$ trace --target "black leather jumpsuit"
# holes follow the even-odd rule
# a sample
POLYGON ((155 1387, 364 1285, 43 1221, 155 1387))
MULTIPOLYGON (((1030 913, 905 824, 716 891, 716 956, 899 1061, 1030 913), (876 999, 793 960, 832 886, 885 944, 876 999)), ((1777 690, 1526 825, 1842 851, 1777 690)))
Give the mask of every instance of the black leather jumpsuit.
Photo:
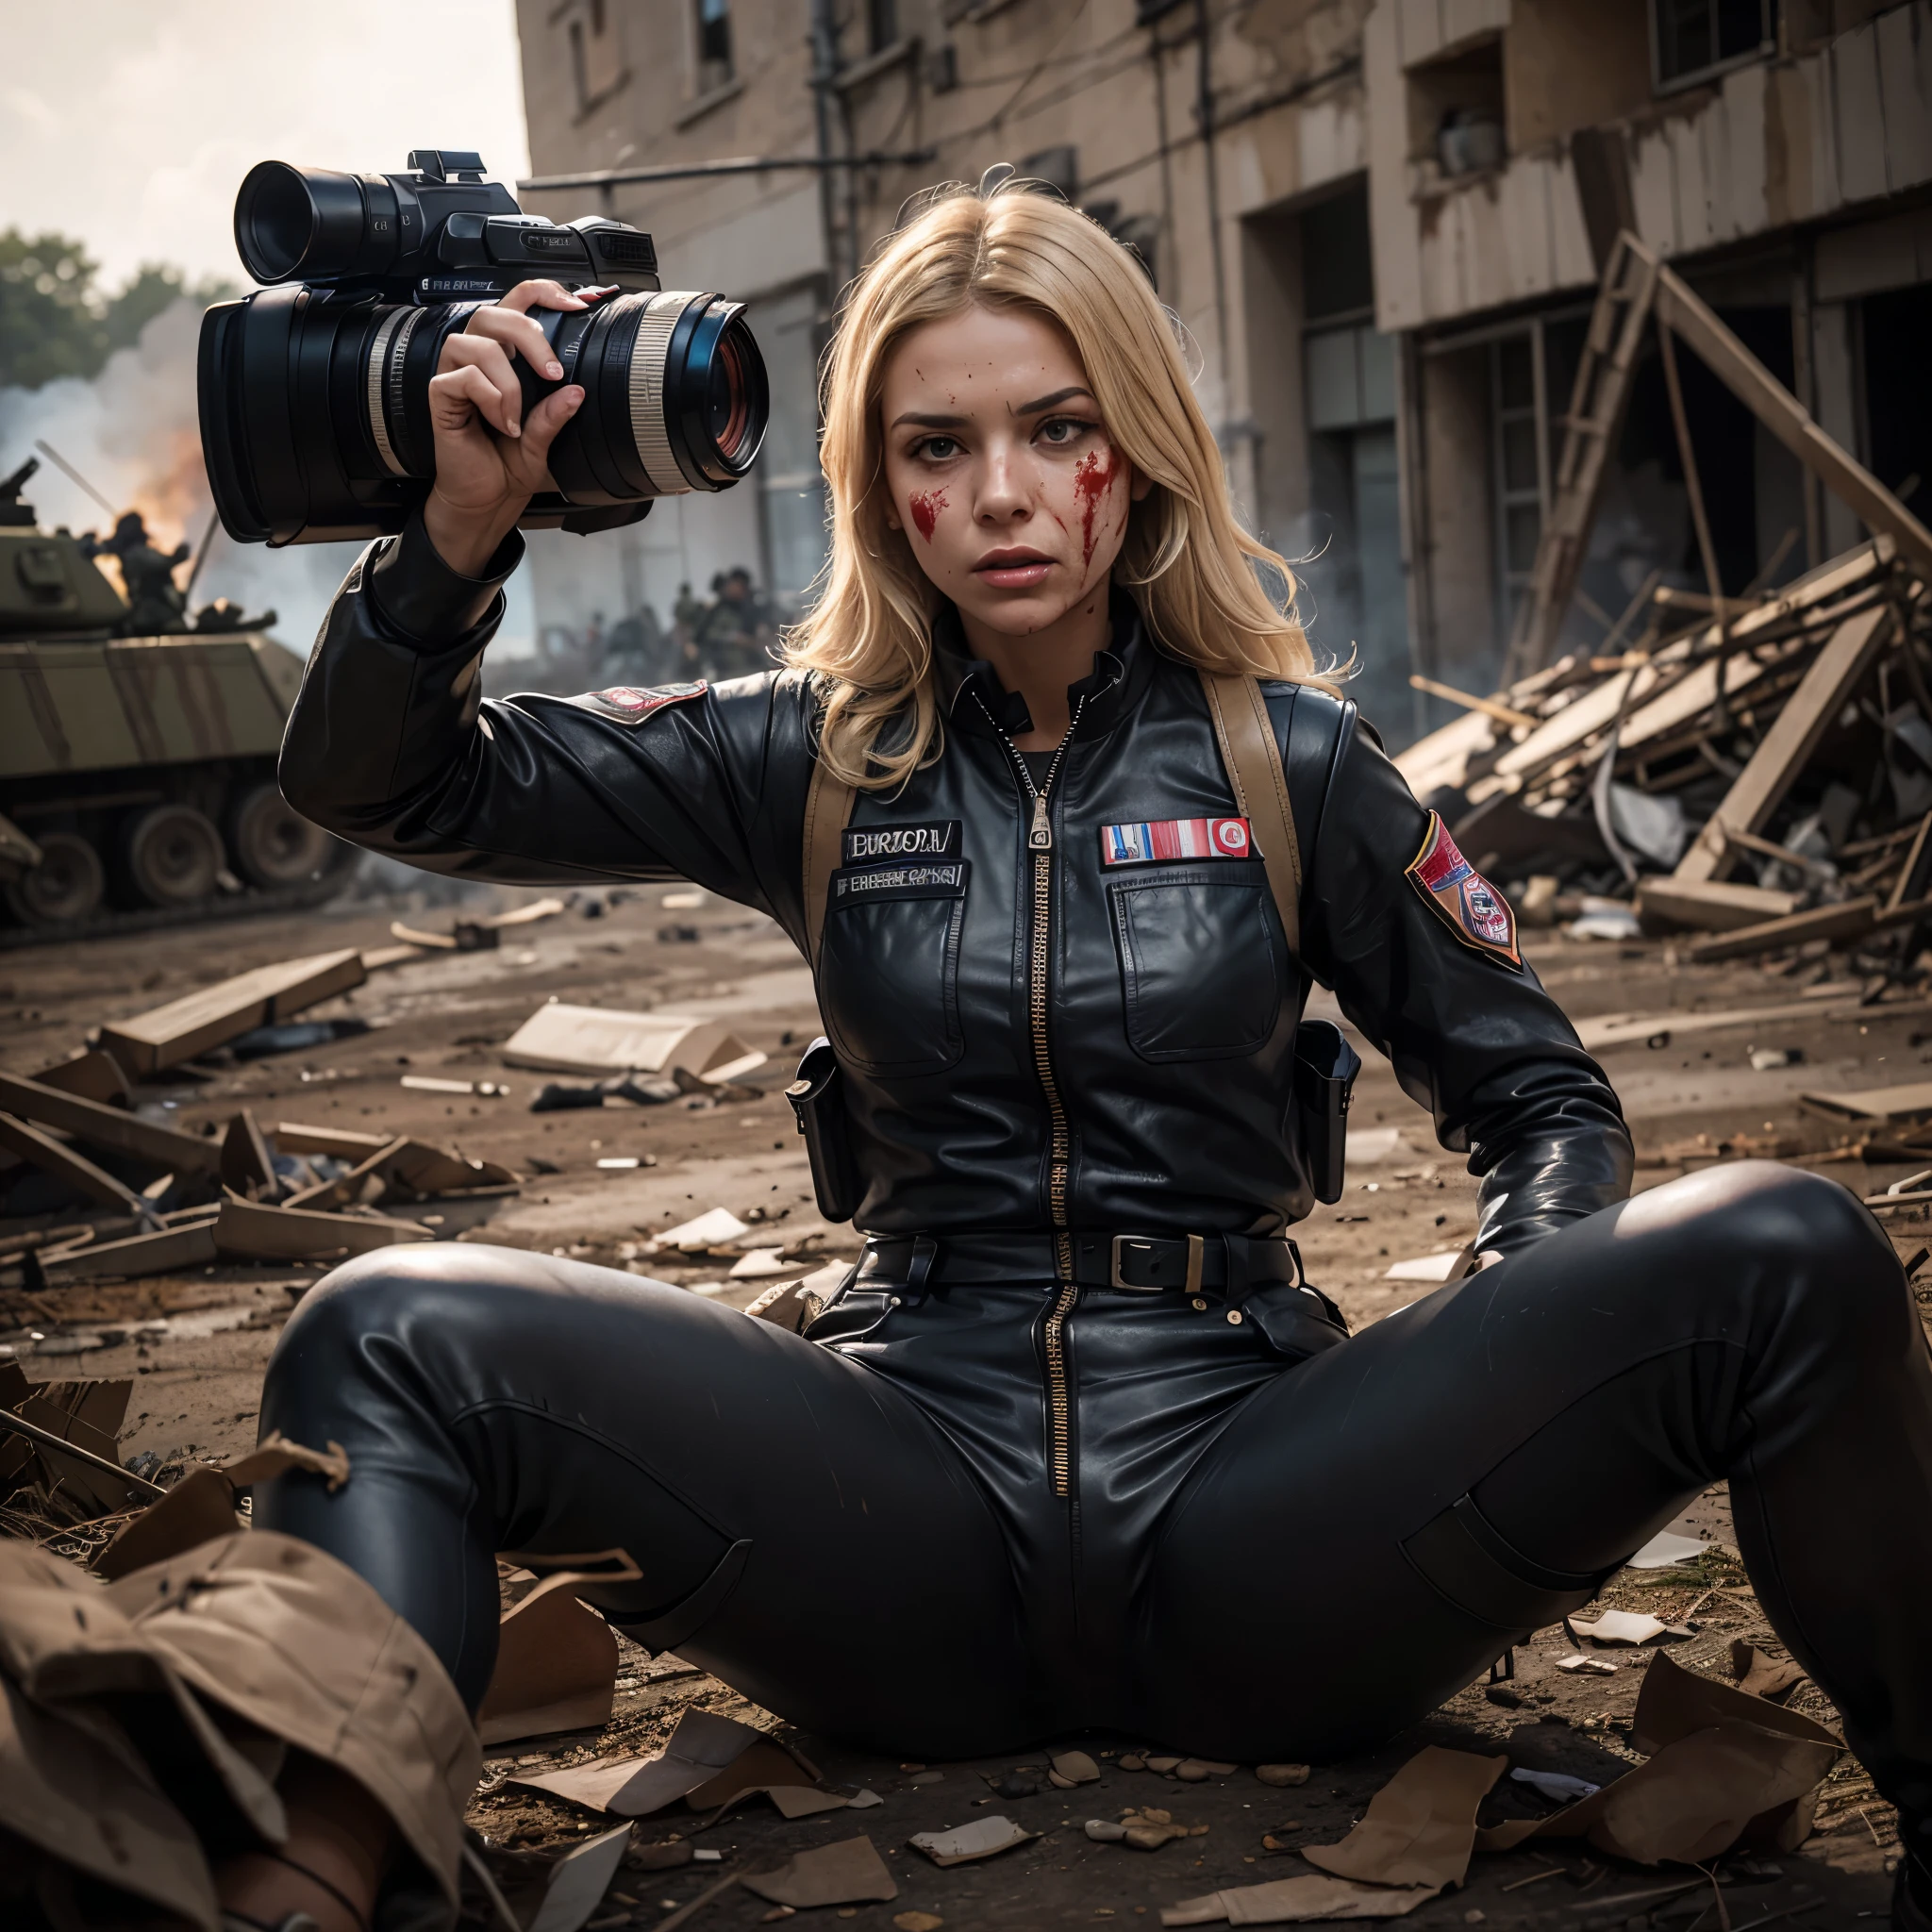
MULTIPOLYGON (((1409 876, 1428 819, 1346 704, 1311 689, 1265 686, 1303 846, 1302 956, 1291 958, 1257 858, 1103 866, 1102 827, 1235 812, 1197 679, 1149 643, 1123 598, 1047 792, 1048 851, 1028 849, 1035 781, 1006 736, 1026 725, 986 665, 943 655, 944 753, 894 793, 859 795, 826 923, 818 993, 844 1077, 869 1249, 850 1286, 799 1338, 664 1285, 545 1257, 463 1243, 383 1251, 341 1267, 304 1300, 271 1363, 261 1424, 347 1448, 355 1475, 337 1494, 298 1474, 262 1492, 258 1519, 323 1544, 367 1576, 436 1646, 473 1702, 488 1681, 498 1619, 491 1555, 627 1550, 643 1577, 596 1598, 621 1628, 690 1657, 799 1724, 894 1753, 959 1757, 1099 1726, 1227 1759, 1319 1758, 1388 1736, 1474 1678, 1507 1644, 1571 1609, 1707 1482, 1730 1477, 1740 1541, 1775 1627, 1845 1712, 1854 1743, 1894 1799, 1932 1809, 1932 1683, 1918 1607, 1932 1599, 1932 1365, 1901 1270, 1875 1222, 1836 1183, 1765 1163, 1730 1166, 1626 1200, 1632 1154, 1613 1091, 1533 976, 1464 942, 1409 876), (1506 1258, 1350 1338, 1296 1276, 1282 1232, 1312 1205, 1288 1114, 1289 1056, 1311 979, 1324 982, 1482 1179, 1480 1246, 1506 1258), (1117 1286, 1117 1234, 1156 1239, 1155 1285, 1117 1286), (911 848, 958 861, 858 879, 911 848), (1199 1238, 1193 1292, 1158 1263, 1199 1238)), ((478 702, 476 671, 520 539, 476 581, 450 574, 417 526, 364 555, 332 608, 288 730, 281 781, 299 810, 357 842, 448 874, 518 883, 685 878, 766 911, 803 943, 802 831, 815 711, 802 678, 768 674, 657 704, 630 694, 478 702)))

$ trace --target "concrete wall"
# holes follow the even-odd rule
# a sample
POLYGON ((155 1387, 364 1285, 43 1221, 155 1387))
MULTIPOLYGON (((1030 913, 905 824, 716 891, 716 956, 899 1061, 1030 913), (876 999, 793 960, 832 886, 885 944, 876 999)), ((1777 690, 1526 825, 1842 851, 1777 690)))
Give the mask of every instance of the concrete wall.
MULTIPOLYGON (((1627 92, 1635 58, 1632 0, 1589 6, 1595 25, 1574 42, 1559 31, 1585 0, 1376 0, 1363 29, 1379 325, 1389 330, 1418 327, 1591 285, 1596 276, 1565 136, 1592 98, 1614 104, 1627 92), (1433 163, 1414 158, 1408 110, 1411 74, 1454 45, 1454 32, 1501 34, 1512 124, 1526 140, 1499 168, 1471 178, 1444 179, 1433 163), (1577 51, 1603 57, 1595 75, 1577 51), (1545 91, 1541 103, 1522 102, 1533 86, 1545 91), (1626 29, 1621 40, 1607 28, 1621 18, 1626 29)), ((1638 233, 1664 257, 1687 256, 1852 210, 1858 205, 1932 183, 1932 0, 1915 0, 1875 14, 1801 54, 1736 68, 1708 85, 1627 106, 1609 132, 1627 172, 1638 233)))

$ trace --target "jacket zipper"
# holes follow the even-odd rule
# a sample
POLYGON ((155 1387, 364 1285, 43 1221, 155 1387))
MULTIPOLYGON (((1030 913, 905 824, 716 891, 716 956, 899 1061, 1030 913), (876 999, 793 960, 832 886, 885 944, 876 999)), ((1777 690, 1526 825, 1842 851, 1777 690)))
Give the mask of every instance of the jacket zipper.
POLYGON ((1028 996, 1032 1054, 1049 1112, 1048 1205, 1054 1228, 1056 1273, 1061 1286, 1043 1326, 1050 1415, 1049 1470, 1053 1494, 1065 1497, 1072 1492, 1071 1401, 1067 1372, 1065 1324, 1077 1300, 1078 1289, 1073 1278, 1072 1247, 1067 1210, 1071 1160, 1071 1132, 1051 1058, 1047 1031, 1054 841, 1049 812, 1049 796, 1084 706, 1084 697, 1076 707, 1041 785, 1036 786, 1023 755, 1006 731, 995 724, 1032 807, 1027 841, 1033 862, 1028 996))

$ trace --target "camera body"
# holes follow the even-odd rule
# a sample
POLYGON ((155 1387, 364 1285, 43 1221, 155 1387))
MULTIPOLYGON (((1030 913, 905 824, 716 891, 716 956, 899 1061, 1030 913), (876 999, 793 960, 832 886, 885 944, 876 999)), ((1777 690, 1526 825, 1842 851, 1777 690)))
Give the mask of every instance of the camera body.
POLYGON ((516 360, 526 409, 567 381, 583 385, 587 401, 554 441, 548 464, 557 488, 533 498, 522 525, 586 532, 636 522, 658 495, 731 488, 754 461, 769 416, 765 372, 741 305, 710 292, 661 291, 651 236, 618 221, 590 216, 565 225, 525 214, 473 151, 415 150, 404 174, 355 175, 264 161, 246 175, 235 205, 236 247, 262 290, 205 314, 197 380, 204 457, 223 526, 238 541, 279 544, 365 538, 400 530, 434 479, 434 444, 426 396, 445 341, 479 308, 532 278, 611 291, 585 310, 533 309, 565 373, 554 382, 516 360))
POLYGON ((586 217, 564 226, 524 213, 503 184, 489 179, 479 153, 415 149, 403 174, 352 175, 263 161, 249 172, 238 195, 234 225, 238 253, 256 280, 363 288, 392 301, 425 303, 496 298, 525 280, 550 276, 568 286, 613 286, 629 291, 659 289, 652 237, 608 217, 586 217))

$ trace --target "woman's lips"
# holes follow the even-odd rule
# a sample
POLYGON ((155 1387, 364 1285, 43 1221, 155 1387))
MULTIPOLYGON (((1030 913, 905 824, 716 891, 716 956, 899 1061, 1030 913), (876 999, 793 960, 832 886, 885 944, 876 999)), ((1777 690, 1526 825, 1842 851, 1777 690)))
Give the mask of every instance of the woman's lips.
POLYGON ((1052 567, 1052 560, 1029 549, 991 552, 973 571, 982 581, 996 588, 1030 588, 1041 583, 1052 567))

